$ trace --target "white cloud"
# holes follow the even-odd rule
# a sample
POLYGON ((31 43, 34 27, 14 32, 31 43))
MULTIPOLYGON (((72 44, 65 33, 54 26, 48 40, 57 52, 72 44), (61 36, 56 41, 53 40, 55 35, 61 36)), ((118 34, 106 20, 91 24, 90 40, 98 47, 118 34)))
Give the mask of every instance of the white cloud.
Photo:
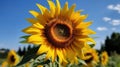
POLYGON ((111 18, 107 17, 105 17, 102 19, 106 22, 111 21, 111 18))
POLYGON ((107 22, 114 26, 116 26, 120 25, 120 19, 112 19, 108 17, 103 17, 103 21, 107 22))
POLYGON ((118 11, 119 14, 120 12, 120 4, 115 4, 117 5, 110 4, 112 5, 108 5, 107 9, 108 7, 108 9, 118 11))
POLYGON ((118 19, 114 19, 110 22, 113 26, 117 26, 120 25, 120 20, 118 19))
POLYGON ((100 31, 104 31, 109 30, 105 27, 97 27, 97 30, 100 31))
POLYGON ((110 6, 109 4, 107 8, 112 10, 113 8, 114 10, 114 5, 111 4, 110 6))

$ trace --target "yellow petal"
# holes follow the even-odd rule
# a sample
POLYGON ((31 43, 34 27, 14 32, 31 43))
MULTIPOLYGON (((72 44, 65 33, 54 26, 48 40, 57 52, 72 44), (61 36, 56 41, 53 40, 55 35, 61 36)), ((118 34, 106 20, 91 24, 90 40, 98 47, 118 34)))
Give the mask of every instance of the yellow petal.
POLYGON ((39 28, 36 28, 32 26, 29 27, 24 29, 23 32, 27 33, 28 34, 43 34, 43 31, 38 29, 39 28))
POLYGON ((57 49, 56 51, 58 56, 60 60, 59 62, 62 63, 62 62, 66 62, 67 64, 67 62, 64 56, 62 49, 57 49))
POLYGON ((61 11, 60 17, 61 16, 62 18, 66 18, 64 17, 68 14, 66 14, 68 10, 68 2, 66 2, 62 10, 61 11))
POLYGON ((51 56, 52 50, 51 52, 50 48, 46 55, 46 58, 44 59, 48 60, 51 56))
POLYGON ((49 21, 51 18, 51 14, 48 9, 46 9, 43 15, 46 21, 49 21))
POLYGON ((80 15, 78 18, 77 23, 74 25, 77 25, 85 20, 88 16, 89 15, 80 15))
POLYGON ((78 57, 82 59, 84 56, 83 50, 82 48, 78 55, 78 57))
POLYGON ((37 20, 33 18, 27 18, 26 20, 31 23, 34 24, 34 23, 38 23, 38 20, 37 20))
POLYGON ((37 12, 33 10, 30 10, 32 11, 28 11, 36 18, 38 17, 40 13, 37 12))
POLYGON ((34 44, 41 44, 43 40, 44 42, 45 38, 43 36, 39 35, 32 35, 28 38, 28 42, 34 44))
POLYGON ((75 40, 71 46, 73 50, 77 52, 77 54, 80 58, 84 57, 82 49, 83 49, 84 46, 85 48, 86 42, 76 40, 76 42, 75 40))
POLYGON ((64 9, 66 12, 68 9, 68 2, 66 2, 62 10, 64 13, 64 9))
POLYGON ((39 4, 36 4, 41 11, 42 15, 44 13, 47 8, 46 8, 43 6, 39 4))
POLYGON ((78 64, 78 60, 77 57, 73 57, 75 58, 69 62, 72 62, 69 64, 78 64))
POLYGON ((96 44, 95 40, 91 38, 87 38, 87 41, 92 42, 94 44, 96 44))
POLYGON ((75 31, 75 35, 86 35, 95 34, 97 33, 92 30, 87 28, 88 29, 76 29, 75 31))
POLYGON ((58 16, 60 14, 60 10, 61 8, 59 0, 56 0, 56 9, 55 16, 58 16))
POLYGON ((87 42, 93 42, 91 43, 96 44, 95 40, 91 38, 85 38, 81 39, 77 39, 79 40, 83 40, 87 42))
POLYGON ((90 37, 87 35, 75 35, 75 39, 79 39, 88 38, 90 37))
POLYGON ((44 16, 37 12, 33 10, 31 10, 30 13, 36 18, 37 18, 40 24, 45 25, 47 21, 45 20, 44 16))
POLYGON ((86 28, 92 24, 92 22, 85 22, 87 23, 81 22, 83 23, 80 23, 75 27, 81 29, 83 28, 86 28))
POLYGON ((79 48, 76 50, 79 50, 80 48, 80 50, 84 47, 86 43, 82 41, 76 40, 77 41, 73 42, 74 47, 79 48))
POLYGON ((55 13, 55 5, 52 1, 48 0, 48 5, 49 3, 50 9, 51 17, 54 17, 55 13))
POLYGON ((39 23, 34 23, 33 26, 39 29, 44 29, 44 26, 39 23))
POLYGON ((50 47, 47 45, 50 45, 45 43, 47 42, 44 42, 40 47, 38 51, 37 52, 38 55, 44 53, 48 51, 50 47))
POLYGON ((83 32, 80 34, 86 35, 91 34, 95 34, 97 33, 90 29, 84 29, 80 31, 83 32))
POLYGON ((80 14, 82 10, 78 10, 80 11, 73 12, 70 18, 70 20, 74 22, 74 23, 78 21, 80 16, 80 14))
POLYGON ((54 62, 56 57, 56 52, 54 51, 56 51, 54 47, 51 47, 47 53, 46 58, 46 59, 50 59, 48 58, 52 57, 52 62, 54 62))
POLYGON ((41 41, 34 41, 32 42, 28 42, 31 44, 37 45, 41 45, 42 44, 41 41))
POLYGON ((76 6, 74 3, 69 10, 67 14, 67 18, 70 18, 72 14, 73 13, 76 6))
POLYGON ((72 59, 73 61, 76 56, 76 52, 74 51, 73 51, 72 47, 70 47, 66 49, 66 54, 67 52, 66 57, 66 59, 67 57, 69 61, 70 59, 70 63, 72 59))

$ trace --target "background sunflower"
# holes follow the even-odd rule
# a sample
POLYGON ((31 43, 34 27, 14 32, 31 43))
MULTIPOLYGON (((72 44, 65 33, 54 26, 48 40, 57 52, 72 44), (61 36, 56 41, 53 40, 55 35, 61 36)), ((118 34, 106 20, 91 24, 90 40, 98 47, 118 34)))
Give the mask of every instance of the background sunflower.
POLYGON ((88 67, 86 66, 90 67, 93 67, 97 65, 99 61, 99 57, 97 51, 94 49, 88 46, 85 47, 87 48, 83 48, 84 57, 83 60, 88 64, 83 66, 88 67))
POLYGON ((8 54, 7 59, 8 66, 13 67, 11 66, 16 66, 20 61, 19 57, 15 51, 14 50, 10 50, 8 54))
POLYGON ((109 58, 107 57, 109 57, 106 51, 103 51, 101 55, 101 63, 103 66, 107 65, 109 58))

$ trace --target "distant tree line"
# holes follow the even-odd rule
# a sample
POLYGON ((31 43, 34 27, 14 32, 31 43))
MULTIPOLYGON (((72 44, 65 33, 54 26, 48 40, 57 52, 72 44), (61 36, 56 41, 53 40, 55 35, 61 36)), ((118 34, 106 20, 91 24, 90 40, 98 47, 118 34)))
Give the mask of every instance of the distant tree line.
POLYGON ((0 58, 6 58, 9 51, 9 49, 1 48, 0 51, 0 58))
POLYGON ((106 50, 110 56, 111 54, 111 53, 115 52, 119 54, 120 54, 120 33, 113 32, 111 35, 112 36, 107 36, 105 40, 105 43, 103 45, 102 43, 101 50, 102 51, 106 50))

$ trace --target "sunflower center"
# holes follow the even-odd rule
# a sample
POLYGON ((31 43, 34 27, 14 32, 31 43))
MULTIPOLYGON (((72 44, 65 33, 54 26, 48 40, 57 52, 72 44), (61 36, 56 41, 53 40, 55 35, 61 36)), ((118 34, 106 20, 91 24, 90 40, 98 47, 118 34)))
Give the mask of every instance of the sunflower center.
POLYGON ((61 48, 68 46, 72 41, 72 26, 68 23, 64 21, 58 19, 54 19, 52 20, 48 23, 46 24, 45 33, 46 36, 48 40, 52 45, 56 47, 61 48))
POLYGON ((105 61, 105 56, 103 56, 102 59, 102 61, 105 61))
POLYGON ((58 38, 61 39, 67 39, 70 35, 70 30, 66 25, 62 24, 56 24, 53 30, 53 31, 58 38))
POLYGON ((10 58, 11 62, 15 62, 15 57, 12 55, 10 58))
POLYGON ((89 56, 91 57, 85 60, 86 63, 90 63, 93 59, 93 57, 91 53, 86 53, 85 56, 89 56))

